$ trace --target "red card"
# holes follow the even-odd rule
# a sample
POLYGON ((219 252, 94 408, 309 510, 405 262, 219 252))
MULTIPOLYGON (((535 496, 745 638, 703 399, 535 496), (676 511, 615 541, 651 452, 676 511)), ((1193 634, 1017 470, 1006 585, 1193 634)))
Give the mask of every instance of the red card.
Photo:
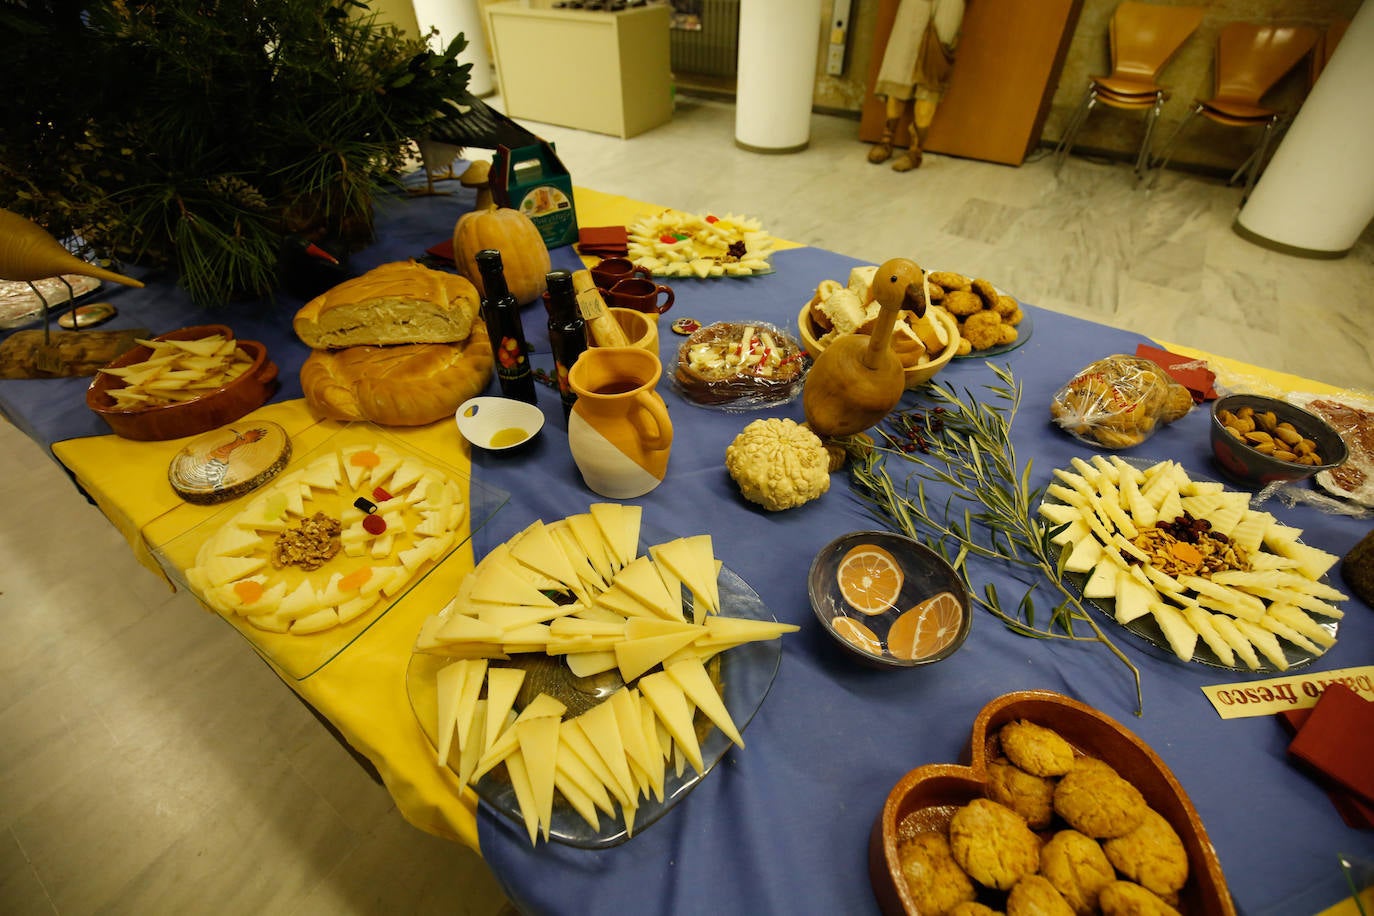
POLYGON ((578 246, 580 253, 615 256, 627 254, 628 234, 625 226, 608 226, 606 227, 585 227, 580 229, 578 246))
POLYGON ((1214 388, 1215 374, 1206 366, 1204 361, 1192 357, 1184 356, 1144 344, 1138 344, 1136 351, 1136 355, 1156 363, 1173 379, 1188 389, 1197 403, 1217 398, 1217 393, 1214 388))
POLYGON ((1374 804, 1374 719, 1374 705, 1345 685, 1329 684, 1288 747, 1290 755, 1308 764, 1342 788, 1357 796, 1366 804, 1374 804))
POLYGON ((450 238, 436 244, 426 249, 426 253, 440 260, 446 261, 450 263, 455 263, 453 250, 452 239, 450 238))
MULTIPOLYGON (((1355 829, 1374 829, 1374 805, 1366 804, 1357 796, 1344 790, 1324 775, 1303 763, 1302 768, 1321 786, 1346 825, 1355 829)), ((1277 718, 1290 736, 1296 735, 1311 714, 1311 708, 1298 708, 1277 713, 1277 718)))

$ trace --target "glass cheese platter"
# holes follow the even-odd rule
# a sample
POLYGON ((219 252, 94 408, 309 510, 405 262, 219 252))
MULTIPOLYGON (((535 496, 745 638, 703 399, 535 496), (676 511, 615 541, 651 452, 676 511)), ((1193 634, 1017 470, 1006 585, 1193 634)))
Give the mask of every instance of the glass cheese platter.
MULTIPOLYGON (((1337 640, 1339 609, 1334 606, 1346 597, 1330 586, 1325 571, 1330 557, 1299 542, 1296 530, 1278 523, 1272 515, 1249 508, 1249 494, 1225 489, 1224 485, 1202 475, 1189 475, 1173 462, 1134 458, 1096 456, 1091 464, 1076 458, 1074 469, 1057 470, 1040 511, 1051 531, 1062 529, 1062 537, 1076 540, 1073 515, 1059 516, 1055 509, 1083 509, 1082 484, 1072 479, 1113 467, 1144 472, 1173 467, 1175 511, 1157 506, 1159 517, 1175 519, 1171 526, 1155 525, 1153 519, 1134 518, 1124 497, 1118 511, 1144 531, 1154 527, 1167 554, 1158 554, 1159 548, 1122 535, 1120 522, 1098 520, 1088 528, 1113 534, 1112 544, 1128 566, 1116 576, 1131 576, 1136 585, 1118 586, 1114 595, 1104 595, 1098 566, 1114 565, 1104 553, 1086 569, 1070 555, 1063 575, 1085 604, 1137 638, 1182 661, 1248 674, 1272 674, 1309 665, 1337 640), (1201 576, 1168 565, 1178 557, 1218 567, 1201 576), (1222 552, 1214 564, 1209 554, 1219 548, 1222 552), (1230 549, 1240 560, 1222 559, 1230 549), (1321 569, 1315 577, 1306 570, 1321 569)), ((1096 548, 1089 544, 1084 549, 1091 555, 1096 548)))
MULTIPOLYGON (((732 740, 698 708, 690 720, 700 749, 700 773, 680 756, 665 760, 661 796, 645 792, 633 807, 632 826, 627 828, 623 803, 614 805, 615 817, 601 812, 594 828, 561 791, 555 794, 545 840, 588 850, 620 845, 664 816, 697 786, 732 747, 732 740)), ((559 728, 593 709, 619 705, 611 698, 617 693, 644 691, 644 681, 663 674, 654 670, 627 682, 615 668, 589 676, 576 677, 561 656, 537 652, 511 652, 508 658, 487 660, 483 704, 491 695, 491 670, 519 667, 525 671, 507 719, 513 720, 533 703, 545 703, 550 697, 566 708, 559 728)), ((782 659, 780 638, 751 641, 719 652, 703 665, 735 727, 742 733, 766 698, 782 659)), ((456 662, 453 657, 417 651, 412 656, 406 672, 407 691, 417 722, 438 756, 439 672, 456 662)), ((757 593, 734 572, 722 566, 717 577, 719 616, 768 623, 777 621, 757 593)), ((484 803, 521 831, 527 826, 519 791, 505 766, 495 766, 471 784, 484 803)), ((456 740, 445 762, 459 779, 464 779, 456 740)), ((691 591, 683 585, 683 607, 689 622, 696 612, 691 591)))
MULTIPOLYGON (((219 506, 215 512, 153 551, 168 576, 229 623, 284 675, 301 681, 319 671, 383 616, 495 514, 508 499, 508 494, 474 480, 438 457, 373 427, 354 425, 333 434, 316 447, 292 459, 281 472, 257 488, 219 506)), ((254 421, 249 417, 222 428, 226 442, 252 440, 254 421)))

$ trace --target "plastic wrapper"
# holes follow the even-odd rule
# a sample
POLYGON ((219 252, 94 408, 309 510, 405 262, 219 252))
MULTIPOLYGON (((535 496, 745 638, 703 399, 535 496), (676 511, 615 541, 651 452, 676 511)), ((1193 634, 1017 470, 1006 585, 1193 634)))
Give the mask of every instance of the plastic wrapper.
POLYGON ((1079 440, 1096 447, 1111 449, 1128 449, 1146 441, 1160 425, 1172 422, 1186 415, 1193 407, 1193 397, 1185 387, 1175 382, 1156 364, 1144 358, 1116 353, 1096 361, 1081 370, 1052 397, 1049 411, 1055 423, 1079 440))
POLYGON ((697 404, 727 410, 748 410, 790 402, 802 392, 809 361, 800 343, 782 329, 764 322, 720 322, 699 328, 680 346, 672 381, 675 389, 684 397, 697 404))

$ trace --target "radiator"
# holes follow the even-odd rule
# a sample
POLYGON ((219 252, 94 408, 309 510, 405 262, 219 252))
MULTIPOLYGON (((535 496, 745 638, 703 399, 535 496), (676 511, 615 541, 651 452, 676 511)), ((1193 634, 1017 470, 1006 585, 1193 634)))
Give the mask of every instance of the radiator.
POLYGON ((703 0, 701 14, 702 29, 698 31, 670 30, 671 65, 674 72, 726 77, 736 76, 738 46, 739 0, 703 0))

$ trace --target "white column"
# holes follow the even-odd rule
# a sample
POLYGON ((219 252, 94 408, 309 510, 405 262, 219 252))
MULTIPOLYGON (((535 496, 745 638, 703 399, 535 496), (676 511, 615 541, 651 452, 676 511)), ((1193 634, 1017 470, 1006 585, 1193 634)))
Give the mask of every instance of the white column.
POLYGON ((805 149, 809 143, 810 119, 821 32, 821 0, 741 0, 736 97, 736 145, 746 150, 771 153, 790 153, 805 149))
POLYGON ((1361 7, 1234 223, 1235 231, 1252 242, 1300 256, 1336 258, 1347 254, 1374 217, 1374 101, 1374 4, 1366 3, 1361 7))
POLYGON ((438 29, 438 38, 431 43, 432 50, 442 52, 459 32, 467 39, 467 47, 459 54, 459 63, 472 63, 468 88, 472 95, 483 98, 494 91, 491 59, 487 44, 482 10, 480 0, 411 0, 418 26, 423 34, 433 27, 438 29))

